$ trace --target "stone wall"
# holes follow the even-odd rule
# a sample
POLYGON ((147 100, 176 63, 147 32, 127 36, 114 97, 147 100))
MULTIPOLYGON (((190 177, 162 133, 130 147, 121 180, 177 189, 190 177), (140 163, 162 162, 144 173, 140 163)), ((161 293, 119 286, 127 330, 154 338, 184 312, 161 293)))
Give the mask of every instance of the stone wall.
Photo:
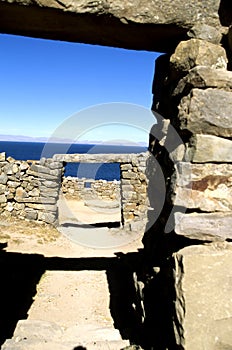
POLYGON ((62 192, 67 196, 65 197, 80 200, 91 199, 110 200, 114 200, 121 201, 120 188, 120 181, 114 180, 115 181, 99 180, 82 178, 78 178, 69 176, 63 178, 62 185, 62 192))
POLYGON ((5 153, 1 153, 0 162, 0 213, 7 215, 11 215, 32 220, 37 220, 52 224, 58 224, 58 210, 57 203, 61 188, 64 193, 71 193, 77 195, 78 199, 88 192, 91 198, 95 196, 102 199, 119 199, 122 213, 122 224, 124 228, 134 229, 133 223, 138 228, 138 222, 143 230, 146 224, 148 203, 147 196, 147 186, 148 182, 145 172, 148 153, 134 154, 76 154, 56 155, 52 158, 47 159, 43 158, 39 161, 17 161, 10 157, 6 159, 5 153), (118 181, 108 182, 101 180, 87 180, 92 182, 91 187, 91 193, 89 193, 89 188, 85 188, 86 180, 63 178, 64 162, 100 163, 104 162, 120 162, 121 186, 118 181))
POLYGON ((142 230, 145 228, 147 217, 147 210, 149 206, 149 203, 147 195, 148 179, 146 173, 147 162, 149 155, 149 151, 144 153, 136 154, 60 154, 54 155, 53 160, 61 162, 94 163, 102 163, 103 159, 105 163, 120 163, 121 191, 121 199, 122 221, 124 228, 134 229, 138 229, 138 224, 140 222, 139 229, 142 230))
POLYGON ((10 157, 9 156, 6 160, 5 153, 0 153, 0 213, 4 213, 6 215, 10 215, 31 220, 37 220, 53 224, 57 222, 58 215, 57 210, 57 202, 59 193, 63 163, 59 162, 55 162, 51 159, 41 159, 40 161, 31 163, 30 161, 17 161, 10 157))
MULTIPOLYGON (((232 72, 227 70, 228 58, 225 48, 221 46, 219 36, 215 28, 197 25, 197 29, 193 28, 189 40, 179 43, 172 55, 158 57, 153 89, 154 93, 153 110, 158 122, 151 131, 150 142, 150 149, 163 171, 166 191, 163 209, 154 224, 148 224, 144 239, 145 250, 152 261, 152 265, 160 265, 159 279, 167 282, 158 284, 157 288, 167 294, 165 300, 161 300, 164 309, 169 304, 164 325, 159 332, 169 332, 168 340, 161 339, 163 347, 187 350, 200 349, 226 349, 232 346, 231 330, 232 308, 229 287, 231 277, 227 266, 231 255, 231 245, 232 233, 232 159, 231 155, 232 145, 232 125, 231 120, 232 102, 232 72), (165 284, 170 286, 173 282, 174 287, 167 292, 165 284)), ((156 216, 156 207, 154 204, 149 214, 150 219, 156 216)), ((153 192, 157 189, 154 184, 153 192)))

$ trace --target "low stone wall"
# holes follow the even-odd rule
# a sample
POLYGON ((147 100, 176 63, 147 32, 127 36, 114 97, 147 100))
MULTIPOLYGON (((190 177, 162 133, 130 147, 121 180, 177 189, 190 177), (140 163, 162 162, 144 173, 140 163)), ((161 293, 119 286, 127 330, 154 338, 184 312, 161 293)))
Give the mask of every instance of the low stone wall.
POLYGON ((94 163, 120 163, 121 193, 121 199, 122 219, 124 227, 133 230, 144 230, 146 225, 147 217, 147 212, 149 205, 149 200, 147 194, 148 183, 147 172, 147 163, 150 153, 148 152, 137 154, 58 154, 53 156, 53 160, 61 162, 94 163))
POLYGON ((21 161, 16 160, 11 157, 6 158, 5 153, 0 153, 0 213, 4 213, 6 215, 10 215, 31 220, 37 220, 54 224, 57 220, 57 203, 63 164, 62 162, 55 162, 51 159, 44 159, 44 158, 37 162, 21 161))
POLYGON ((148 182, 146 174, 146 164, 149 153, 133 154, 74 154, 56 155, 48 159, 43 158, 39 161, 20 161, 16 160, 11 157, 6 158, 4 151, 0 156, 0 214, 15 216, 31 220, 36 220, 52 224, 58 224, 58 208, 57 203, 61 189, 65 193, 77 196, 77 198, 83 198, 84 194, 90 197, 84 199, 100 198, 106 200, 110 199, 114 200, 119 199, 122 213, 122 223, 124 227, 132 230, 136 229, 142 230, 145 228, 147 217, 147 211, 149 204, 147 196, 147 188, 148 182), (63 177, 64 166, 64 162, 107 163, 120 163, 121 183, 118 181, 91 180, 63 177), (91 183, 90 189, 84 185, 91 183))
POLYGON ((63 178, 62 185, 62 191, 67 197, 78 200, 93 199, 112 200, 116 200, 120 201, 120 181, 114 180, 115 181, 100 180, 81 178, 72 177, 68 176, 63 178))

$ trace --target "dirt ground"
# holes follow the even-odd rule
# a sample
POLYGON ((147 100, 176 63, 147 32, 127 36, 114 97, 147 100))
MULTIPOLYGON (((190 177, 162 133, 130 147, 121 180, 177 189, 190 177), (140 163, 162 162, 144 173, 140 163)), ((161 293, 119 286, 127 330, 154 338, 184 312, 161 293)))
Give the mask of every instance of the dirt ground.
MULTIPOLYGON (((54 322, 71 332, 76 332, 76 327, 85 325, 89 327, 95 326, 113 329, 113 321, 110 314, 109 307, 109 294, 107 280, 105 271, 84 270, 82 271, 46 271, 37 286, 37 292, 32 305, 28 313, 28 319, 54 322)), ((32 254, 32 253, 41 254, 47 257, 85 258, 104 257, 115 257, 115 252, 136 252, 138 248, 142 248, 141 237, 127 245, 113 249, 95 249, 82 246, 70 240, 59 232, 60 231, 50 225, 22 220, 10 217, 0 217, 0 243, 7 243, 6 252, 16 252, 32 254)), ((75 218, 78 211, 78 219, 86 223, 107 221, 120 218, 120 212, 110 213, 104 212, 100 213, 86 206, 81 202, 69 201, 68 206, 68 213, 73 210, 75 218)), ((62 221, 64 222, 70 218, 63 213, 62 221)))

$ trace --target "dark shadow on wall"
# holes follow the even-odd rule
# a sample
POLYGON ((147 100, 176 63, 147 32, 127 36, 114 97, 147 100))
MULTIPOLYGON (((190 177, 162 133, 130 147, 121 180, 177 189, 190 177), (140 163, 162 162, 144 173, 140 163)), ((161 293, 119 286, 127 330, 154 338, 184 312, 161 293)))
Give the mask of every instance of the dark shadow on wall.
POLYGON ((34 254, 28 255, 13 253, 8 253, 2 250, 0 252, 0 262, 1 266, 0 279, 1 283, 0 294, 0 346, 7 338, 11 338, 18 320, 27 318, 27 313, 30 307, 33 302, 33 298, 36 293, 36 286, 44 272, 43 256, 34 254))
POLYGON ((231 0, 221 0, 220 2, 219 11, 219 13, 218 11, 220 21, 223 26, 230 26, 232 22, 232 4, 231 0))

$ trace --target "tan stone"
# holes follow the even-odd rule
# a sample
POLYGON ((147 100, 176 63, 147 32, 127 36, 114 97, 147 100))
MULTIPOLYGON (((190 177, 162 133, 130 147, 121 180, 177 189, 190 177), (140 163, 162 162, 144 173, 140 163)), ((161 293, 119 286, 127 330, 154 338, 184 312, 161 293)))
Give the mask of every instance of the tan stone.
POLYGON ((209 89, 203 90, 197 89, 193 89, 189 95, 182 98, 179 107, 178 119, 180 123, 180 128, 183 130, 188 130, 195 134, 201 134, 199 133, 209 134, 226 137, 232 137, 232 124, 231 120, 232 100, 232 92, 215 89, 209 89))
POLYGON ((232 257, 232 249, 231 244, 222 244, 203 246, 191 246, 183 249, 174 255, 174 262, 175 266, 174 273, 175 289, 176 299, 174 304, 175 312, 175 317, 173 317, 176 342, 179 346, 178 348, 185 350, 209 350, 232 349, 232 287, 231 289, 232 273, 231 265, 232 257))
POLYGON ((173 96, 181 95, 185 95, 189 93, 193 88, 215 88, 222 89, 228 91, 232 91, 232 72, 222 69, 216 69, 211 67, 203 66, 197 66, 190 70, 188 74, 182 79, 178 83, 173 93, 173 96))
POLYGON ((228 239, 231 240, 232 238, 232 212, 228 213, 217 212, 213 213, 191 213, 187 214, 179 212, 174 213, 174 230, 176 234, 193 239, 201 240, 206 241, 220 241, 228 239))
POLYGON ((192 209, 199 209, 206 212, 221 211, 227 212, 232 210, 232 164, 212 164, 208 163, 204 164, 195 164, 180 162, 175 165, 176 170, 172 184, 172 203, 175 205, 181 206, 192 209))
POLYGON ((187 149, 186 158, 187 160, 192 161, 196 163, 205 163, 209 162, 224 163, 232 163, 232 141, 224 138, 218 137, 211 135, 196 134, 191 139, 187 149))
POLYGON ((221 46, 217 45, 198 39, 191 39, 189 40, 180 42, 170 59, 171 69, 175 76, 177 77, 185 75, 188 71, 196 66, 207 66, 218 69, 227 69, 227 59, 225 50, 221 46))

